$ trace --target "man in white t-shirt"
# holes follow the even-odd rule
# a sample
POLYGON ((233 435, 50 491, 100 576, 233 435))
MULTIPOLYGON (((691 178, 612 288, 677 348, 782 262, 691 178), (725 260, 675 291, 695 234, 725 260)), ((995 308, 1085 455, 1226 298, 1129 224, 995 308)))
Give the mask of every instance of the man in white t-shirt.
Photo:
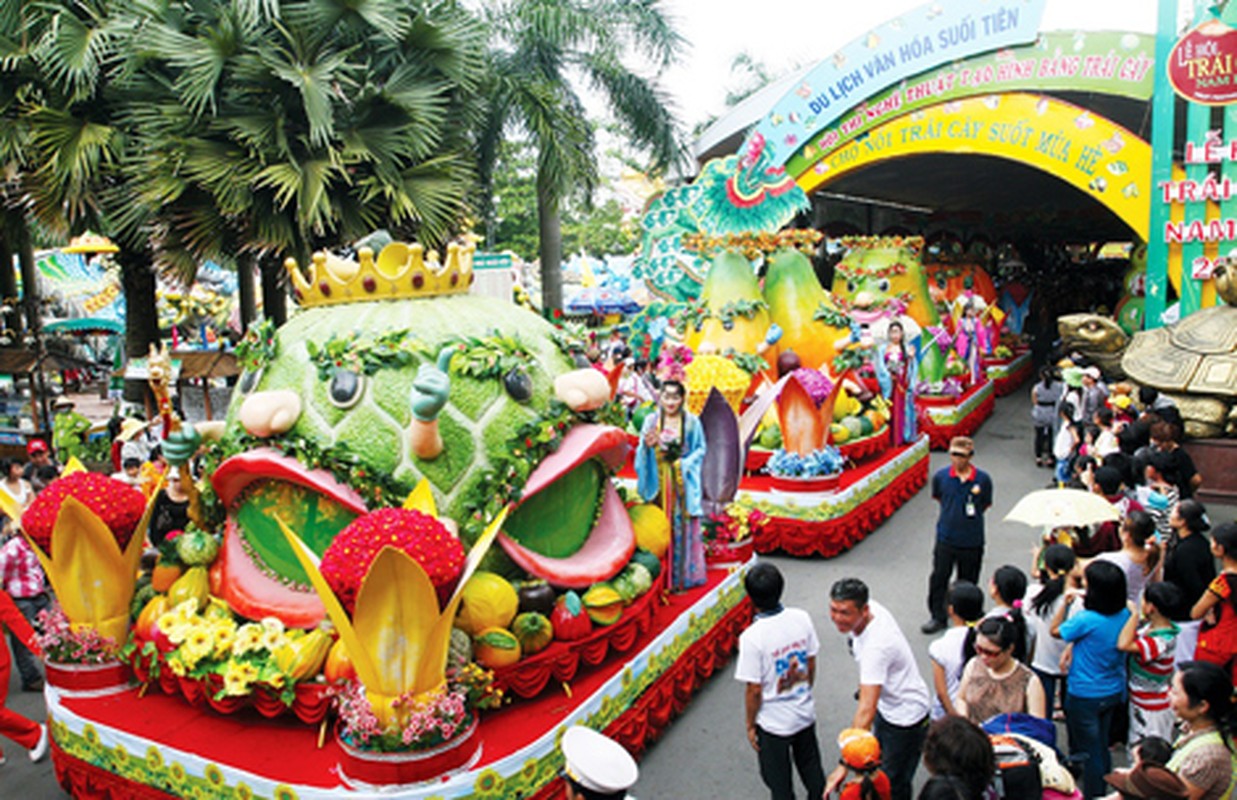
POLYGON ((752 747, 756 750, 762 779, 771 792, 772 800, 794 800, 792 759, 806 788, 809 800, 823 797, 825 781, 815 726, 815 710, 812 692, 819 642, 809 615, 802 609, 783 607, 780 602, 785 582, 779 570, 768 562, 758 562, 745 575, 745 588, 756 610, 755 620, 740 636, 735 678, 746 684, 745 703, 747 736, 752 747))
MULTIPOLYGON (((892 800, 911 800, 914 774, 920 758, 927 729, 930 701, 928 688, 919 671, 911 648, 893 616, 884 606, 870 600, 867 586, 856 578, 845 578, 834 583, 830 592, 830 617, 838 631, 849 636, 848 645, 859 667, 858 707, 849 728, 872 729, 880 744, 882 755, 882 768, 890 779, 892 800)), ((825 793, 832 793, 846 776, 845 766, 839 766, 829 777, 825 793)))

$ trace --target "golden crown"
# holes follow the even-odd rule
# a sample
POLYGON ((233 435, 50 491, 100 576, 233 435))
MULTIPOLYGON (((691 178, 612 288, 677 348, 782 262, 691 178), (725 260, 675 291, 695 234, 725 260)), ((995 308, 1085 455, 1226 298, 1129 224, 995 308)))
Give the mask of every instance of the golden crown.
POLYGON ((285 260, 285 267, 290 275, 296 300, 303 307, 403 298, 419 298, 450 294, 467 293, 474 279, 473 264, 476 242, 470 239, 462 242, 452 242, 447 247, 446 258, 440 262, 437 251, 426 252, 421 244, 394 242, 385 246, 376 258, 371 248, 363 247, 358 252, 358 261, 346 260, 324 252, 314 253, 308 276, 304 275, 293 258, 285 260))

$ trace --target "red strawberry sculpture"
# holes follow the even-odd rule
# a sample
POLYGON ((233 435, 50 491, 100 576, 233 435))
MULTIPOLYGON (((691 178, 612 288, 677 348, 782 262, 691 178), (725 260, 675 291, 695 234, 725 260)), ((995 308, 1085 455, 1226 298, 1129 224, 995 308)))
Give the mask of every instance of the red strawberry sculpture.
POLYGON ((121 551, 126 548, 145 510, 147 500, 139 490, 98 473, 76 472, 53 481, 38 495, 33 503, 22 515, 22 528, 45 553, 50 553, 53 528, 65 497, 72 497, 83 504, 102 520, 115 537, 121 551))
POLYGON ((461 541, 437 519, 419 511, 400 508, 387 508, 375 511, 353 521, 337 535, 321 558, 321 572, 347 611, 352 614, 361 583, 382 547, 390 546, 405 552, 423 568, 437 591, 440 605, 445 605, 463 568, 465 554, 461 541))

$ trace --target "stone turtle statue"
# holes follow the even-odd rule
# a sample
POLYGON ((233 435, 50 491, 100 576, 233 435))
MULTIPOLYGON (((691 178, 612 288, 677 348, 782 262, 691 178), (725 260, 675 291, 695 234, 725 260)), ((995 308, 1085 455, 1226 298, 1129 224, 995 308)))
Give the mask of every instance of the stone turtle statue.
POLYGON ((1192 438, 1237 437, 1237 333, 1237 265, 1221 264, 1215 271, 1216 286, 1224 304, 1199 311, 1173 325, 1138 333, 1128 339, 1114 320, 1091 314, 1076 314, 1059 318, 1058 327, 1064 345, 1092 359, 1109 374, 1118 372, 1107 367, 1119 356, 1119 373, 1139 384, 1156 388, 1176 403, 1185 422, 1185 434, 1192 438))

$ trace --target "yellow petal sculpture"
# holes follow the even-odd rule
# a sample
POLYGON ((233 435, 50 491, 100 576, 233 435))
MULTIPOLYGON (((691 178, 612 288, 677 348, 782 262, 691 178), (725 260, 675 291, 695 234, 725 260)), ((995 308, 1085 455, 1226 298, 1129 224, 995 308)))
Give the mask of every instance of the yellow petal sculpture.
POLYGON ((138 575, 145 536, 154 504, 149 502, 123 553, 108 526, 84 504, 72 497, 66 497, 58 512, 51 536, 51 555, 46 554, 33 539, 27 539, 39 560, 69 621, 76 627, 89 627, 120 645, 126 641, 129 625, 129 611, 138 575))
MULTIPOLYGON (((388 546, 381 550, 362 581, 351 620, 321 573, 317 555, 277 516, 277 522, 325 606, 326 613, 339 632, 379 722, 386 726, 393 722, 402 723, 395 701, 405 694, 419 695, 439 691, 444 683, 452 627, 464 587, 491 546, 509 511, 505 508, 490 523, 469 552, 455 590, 445 607, 440 610, 435 588, 422 567, 404 552, 388 546)), ((433 513, 433 497, 419 488, 413 492, 404 507, 433 513)))

